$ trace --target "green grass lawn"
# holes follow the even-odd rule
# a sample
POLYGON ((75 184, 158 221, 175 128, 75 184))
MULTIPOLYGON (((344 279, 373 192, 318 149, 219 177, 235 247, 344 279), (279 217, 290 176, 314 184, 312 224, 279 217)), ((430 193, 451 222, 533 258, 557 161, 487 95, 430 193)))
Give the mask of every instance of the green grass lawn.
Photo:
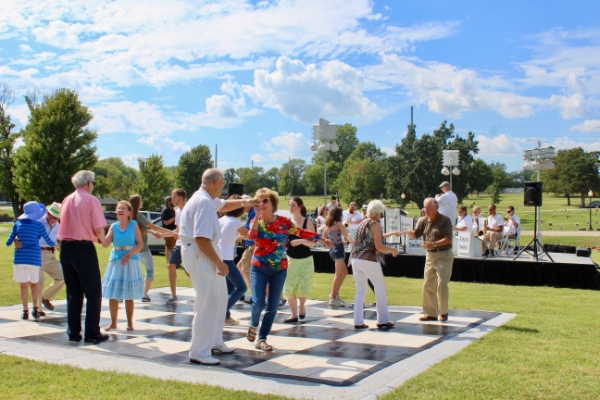
MULTIPOLYGON (((469 346, 457 354, 432 367, 384 397, 385 399, 406 398, 557 398, 598 398, 600 391, 600 315, 595 308, 600 298, 597 291, 450 282, 450 304, 452 308, 473 309, 515 313, 517 317, 469 346)), ((118 398, 276 398, 202 385, 160 380, 123 374, 81 370, 67 366, 51 365, 0 354, 0 398, 118 398)), ((386 278, 389 304, 420 306, 422 281, 417 279, 397 278, 386 278)), ((0 305, 19 304, 18 287, 12 280, 12 249, 0 248, 0 305)), ((312 298, 326 300, 330 291, 332 274, 316 274, 312 298)), ((155 287, 168 286, 164 257, 155 256, 155 287)), ((354 295, 354 280, 350 275, 341 289, 341 298, 352 299, 354 295)), ((108 258, 108 249, 98 249, 102 271, 108 258)), ((180 271, 178 285, 190 286, 186 276, 180 271)), ((0 240, 6 240, 6 234, 0 234, 0 240)), ((370 292, 366 301, 374 301, 370 292)))

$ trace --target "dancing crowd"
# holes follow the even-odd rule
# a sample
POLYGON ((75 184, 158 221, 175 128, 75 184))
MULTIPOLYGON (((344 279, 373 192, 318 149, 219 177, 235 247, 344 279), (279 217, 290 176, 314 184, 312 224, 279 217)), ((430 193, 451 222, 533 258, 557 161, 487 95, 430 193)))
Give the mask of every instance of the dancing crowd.
MULTIPOLYGON (((186 203, 186 193, 181 189, 174 189, 162 213, 163 227, 152 224, 140 211, 144 201, 137 193, 127 201, 119 201, 116 208, 117 221, 108 227, 99 199, 91 194, 96 184, 93 171, 79 171, 71 179, 76 190, 61 202, 46 206, 33 201, 26 204, 7 241, 7 245, 15 244, 14 263, 14 280, 19 282, 23 307, 22 319, 29 319, 29 290, 32 297, 32 317, 36 319, 45 316, 42 306, 53 311, 52 299, 66 284, 68 340, 98 343, 110 338, 99 327, 102 298, 108 299, 111 320, 104 331, 118 329, 119 303, 124 302, 128 332, 133 330, 134 301, 150 302, 149 292, 154 276, 154 261, 148 246, 148 234, 164 239, 171 295, 166 304, 175 304, 178 300, 176 289, 177 270, 182 264, 196 292, 190 349, 190 361, 204 364, 218 364, 213 352, 230 353, 236 350, 223 342, 224 325, 239 325, 230 312, 237 301, 245 301, 251 305, 251 317, 245 337, 262 351, 273 351, 267 340, 279 308, 287 301, 292 315, 283 323, 297 323, 307 317, 306 302, 312 290, 314 266, 311 248, 322 242, 336 265, 329 302, 333 308, 348 305, 340 297, 339 292, 351 264, 355 280, 354 329, 370 328, 364 321, 364 303, 369 285, 374 292, 378 329, 389 329, 395 325, 389 317, 383 268, 386 254, 397 255, 397 248, 384 245, 384 239, 392 235, 400 236, 400 231, 383 233, 385 207, 381 201, 374 200, 359 209, 353 201, 345 211, 335 196, 319 210, 315 226, 309 217, 301 197, 291 197, 287 205, 291 218, 278 215, 280 201, 278 193, 263 187, 252 196, 232 195, 226 200, 219 198, 226 183, 220 170, 211 167, 202 174, 201 186, 186 203), (95 243, 112 249, 102 278, 95 243), (245 240, 246 248, 236 266, 236 244, 245 240), (85 327, 82 334, 81 316, 84 296, 86 300, 85 327), (54 280, 44 291, 46 273, 54 280), (346 256, 346 243, 351 246, 350 256, 346 256), (60 262, 54 255, 60 249, 60 262), (247 215, 245 224, 238 218, 247 215), (252 297, 245 295, 250 288, 252 297), (146 270, 143 277, 141 263, 146 270)), ((456 218, 456 198, 445 181, 441 186, 443 194, 424 200, 423 216, 412 230, 403 231, 411 238, 422 237, 426 256, 423 291, 423 321, 448 320, 448 287, 453 265, 452 240, 453 231, 479 230, 478 209, 472 220, 464 206, 458 207, 460 218, 456 218)), ((485 230, 489 244, 488 252, 493 248, 505 221, 496 216, 493 203, 485 230)), ((518 227, 518 220, 510 206, 512 228, 518 227)))

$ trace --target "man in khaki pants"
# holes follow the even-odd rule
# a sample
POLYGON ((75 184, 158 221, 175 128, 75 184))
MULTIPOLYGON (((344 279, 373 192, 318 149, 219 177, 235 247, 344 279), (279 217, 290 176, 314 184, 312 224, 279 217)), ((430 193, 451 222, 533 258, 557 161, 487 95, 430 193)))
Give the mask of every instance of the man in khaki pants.
POLYGON ((424 202, 425 217, 420 218, 414 230, 404 232, 413 239, 423 236, 423 249, 427 250, 424 276, 423 295, 423 312, 424 316, 419 319, 422 321, 437 321, 439 312, 441 322, 448 321, 448 306, 449 292, 448 285, 452 272, 454 257, 452 250, 452 224, 450 218, 439 213, 436 198, 427 198, 424 202), (439 298, 439 309, 438 306, 438 296, 439 298))
MULTIPOLYGON (((55 254, 55 248, 48 245, 43 238, 40 238, 40 247, 42 251, 42 268, 40 272, 39 285, 39 301, 46 308, 50 310, 54 309, 54 305, 50 302, 64 286, 64 279, 61 265, 55 254), (52 279, 52 284, 45 290, 43 290, 45 286, 45 273, 52 279)), ((46 215, 37 221, 43 224, 50 238, 57 243, 56 248, 59 249, 59 242, 57 238, 58 228, 60 224, 59 221, 61 204, 55 202, 51 205, 46 207, 46 215)))

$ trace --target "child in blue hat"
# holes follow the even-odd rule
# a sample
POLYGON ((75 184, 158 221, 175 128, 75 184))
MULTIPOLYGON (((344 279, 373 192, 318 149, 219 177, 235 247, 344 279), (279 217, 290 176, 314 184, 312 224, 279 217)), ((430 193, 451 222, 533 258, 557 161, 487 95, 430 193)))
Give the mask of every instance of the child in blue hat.
POLYGON ((55 242, 50 239, 42 223, 36 222, 46 213, 44 205, 34 201, 30 201, 24 205, 24 214, 22 214, 14 225, 11 233, 6 243, 9 247, 17 237, 22 245, 15 249, 13 262, 14 264, 14 274, 13 279, 20 284, 20 292, 23 305, 23 312, 21 318, 25 320, 29 318, 28 299, 28 289, 30 288, 32 297, 33 309, 32 315, 36 320, 41 316, 37 304, 39 298, 38 291, 38 284, 40 271, 42 262, 41 251, 39 244, 40 236, 51 246, 55 246, 55 242))

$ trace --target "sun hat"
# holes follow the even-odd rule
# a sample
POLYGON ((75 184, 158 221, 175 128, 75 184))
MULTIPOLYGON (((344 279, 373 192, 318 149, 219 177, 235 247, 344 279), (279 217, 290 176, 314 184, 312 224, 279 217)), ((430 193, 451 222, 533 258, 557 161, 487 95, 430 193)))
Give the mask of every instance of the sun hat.
POLYGON ((450 184, 448 181, 447 181, 445 181, 441 183, 439 187, 442 188, 440 187, 448 186, 449 188, 450 184))
POLYGON ((23 207, 24 213, 18 219, 28 219, 36 221, 45 215, 45 208, 43 204, 33 201, 31 201, 26 203, 23 207))
POLYGON ((51 205, 46 207, 46 209, 48 212, 49 213, 56 218, 60 218, 61 203, 53 202, 51 205))
POLYGON ((165 203, 167 203, 171 201, 172 201, 172 196, 167 196, 165 199, 165 203))

